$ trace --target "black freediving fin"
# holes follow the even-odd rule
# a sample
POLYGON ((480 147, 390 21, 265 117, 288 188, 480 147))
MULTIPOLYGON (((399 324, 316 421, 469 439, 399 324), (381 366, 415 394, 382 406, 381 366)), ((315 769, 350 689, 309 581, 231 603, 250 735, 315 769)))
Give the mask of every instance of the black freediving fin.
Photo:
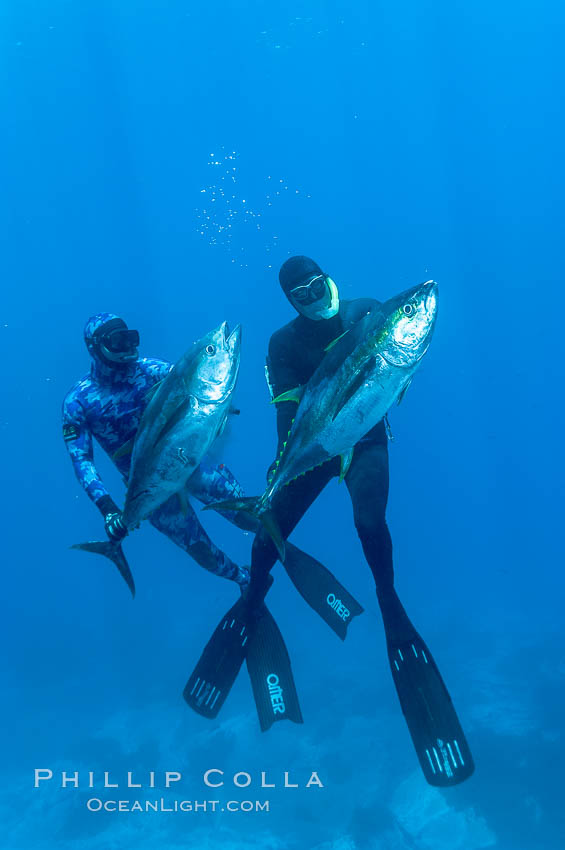
POLYGON ((345 640, 348 626, 352 619, 363 612, 363 608, 343 586, 330 571, 319 562, 287 541, 286 546, 286 557, 283 565, 288 575, 295 587, 303 598, 320 616, 341 639, 345 640))
POLYGON ((209 718, 215 718, 225 701, 238 674, 246 655, 249 632, 247 625, 247 607, 241 598, 224 616, 214 631, 184 689, 183 696, 188 705, 199 714, 209 718))
POLYGON ((73 545, 69 548, 86 551, 105 556, 113 562, 124 579, 133 597, 135 597, 135 586, 133 577, 128 563, 123 552, 122 546, 118 543, 93 541, 73 545))
POLYGON ((388 654, 391 670, 401 706, 424 776, 430 785, 442 787, 454 786, 468 779, 474 771, 474 761, 448 691, 430 651, 415 630, 411 637, 404 640, 387 641, 388 654))
POLYGON ((267 731, 275 721, 288 719, 296 723, 304 723, 292 672, 290 660, 282 635, 274 619, 263 603, 258 618, 250 638, 246 660, 259 720, 261 731, 267 731))

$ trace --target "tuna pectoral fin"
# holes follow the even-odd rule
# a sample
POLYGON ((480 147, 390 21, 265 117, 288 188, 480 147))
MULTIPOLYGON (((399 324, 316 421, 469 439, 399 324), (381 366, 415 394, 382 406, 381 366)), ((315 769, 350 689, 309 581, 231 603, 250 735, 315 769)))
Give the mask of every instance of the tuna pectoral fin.
POLYGON ((340 456, 341 465, 340 467, 339 484, 343 481, 350 467, 353 458, 354 448, 345 453, 340 456))
POLYGON ((109 541, 103 542, 94 541, 71 545, 71 548, 102 555, 111 560, 116 566, 127 585, 133 597, 135 597, 135 586, 133 576, 120 544, 113 543, 109 541))
POLYGON ((161 379, 155 384, 150 389, 145 396, 145 400, 147 404, 154 398, 157 392, 165 379, 161 379))
POLYGON ((338 342, 341 339, 349 332, 349 328, 341 334, 336 338, 329 343, 324 349, 324 352, 327 352, 331 350, 338 342))
POLYGON ((265 530, 271 537, 276 547, 280 559, 284 562, 285 552, 285 543, 276 518, 274 514, 271 510, 262 510, 261 505, 261 497, 245 497, 238 499, 226 500, 205 506, 203 510, 213 509, 220 512, 233 511, 241 511, 259 519, 265 530))
POLYGON ((400 404, 404 397, 412 381, 412 377, 411 377, 406 384, 402 390, 398 397, 397 403, 397 407, 400 404))
POLYGON ((133 437, 125 443, 112 455, 112 459, 115 461, 123 457, 131 454, 133 447, 134 441, 133 437))

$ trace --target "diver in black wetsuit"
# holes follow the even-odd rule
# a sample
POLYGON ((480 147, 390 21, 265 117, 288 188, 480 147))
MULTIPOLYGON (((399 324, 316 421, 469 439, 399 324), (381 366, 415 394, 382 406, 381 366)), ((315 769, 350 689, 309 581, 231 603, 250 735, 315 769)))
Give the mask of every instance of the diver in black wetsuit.
MULTIPOLYGON (((373 299, 340 300, 336 285, 312 259, 298 255, 286 261, 281 268, 279 278, 282 288, 290 302, 299 313, 298 317, 274 333, 270 340, 266 372, 272 399, 290 389, 306 384, 322 361, 327 346, 368 313, 379 310, 380 302, 373 299)), ((356 445, 350 467, 344 479, 352 500, 355 525, 376 584, 377 594, 384 615, 402 618, 403 612, 393 588, 392 541, 385 517, 389 483, 387 432, 382 420, 356 445)), ((329 481, 340 473, 340 458, 335 458, 288 485, 276 495, 272 505, 285 540, 329 481)), ((271 568, 279 556, 269 535, 262 531, 255 539, 252 558, 253 585, 260 591, 263 577, 271 568)), ((287 437, 298 406, 294 401, 277 402, 278 456, 287 437)))
MULTIPOLYGON (((473 760, 450 698, 430 651, 409 619, 394 589, 391 537, 385 519, 389 481, 387 433, 382 419, 355 447, 351 464, 344 479, 351 497, 356 528, 375 581, 377 596, 383 619, 390 665, 402 709, 425 776, 431 784, 447 786, 463 781, 473 773, 473 760)), ((273 400, 289 390, 307 383, 323 360, 328 345, 369 312, 378 311, 380 302, 372 299, 340 300, 336 285, 312 259, 296 255, 287 260, 280 269, 279 278, 283 290, 299 316, 271 335, 266 373, 273 400)), ((329 481, 340 473, 340 458, 334 458, 280 489, 273 498, 271 507, 285 540, 329 481)), ((269 587, 269 572, 279 556, 272 538, 263 528, 256 536, 253 546, 250 585, 245 594, 248 603, 253 609, 259 605, 269 587)), ((296 401, 277 401, 278 456, 289 433, 297 408, 296 401)))

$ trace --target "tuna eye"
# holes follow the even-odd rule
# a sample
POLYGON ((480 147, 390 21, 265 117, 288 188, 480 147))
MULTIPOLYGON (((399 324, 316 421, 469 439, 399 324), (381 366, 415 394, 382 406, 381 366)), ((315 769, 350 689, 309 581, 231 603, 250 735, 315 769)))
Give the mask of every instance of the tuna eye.
POLYGON ((403 306, 403 311, 406 316, 411 316, 415 312, 414 308, 411 304, 407 304, 403 306))
POLYGON ((205 350, 207 354, 211 356, 215 354, 216 350, 216 347, 212 344, 208 344, 205 350))

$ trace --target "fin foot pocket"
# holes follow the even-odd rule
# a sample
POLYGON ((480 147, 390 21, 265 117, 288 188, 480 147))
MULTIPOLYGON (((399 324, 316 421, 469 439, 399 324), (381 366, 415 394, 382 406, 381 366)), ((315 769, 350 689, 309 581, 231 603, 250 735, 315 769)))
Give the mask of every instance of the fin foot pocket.
POLYGON ((448 787, 461 783, 470 777, 474 770, 473 758, 448 691, 428 647, 418 635, 414 634, 413 638, 399 642, 388 642, 388 651, 390 666, 401 706, 424 776, 429 784, 440 787, 448 787))

